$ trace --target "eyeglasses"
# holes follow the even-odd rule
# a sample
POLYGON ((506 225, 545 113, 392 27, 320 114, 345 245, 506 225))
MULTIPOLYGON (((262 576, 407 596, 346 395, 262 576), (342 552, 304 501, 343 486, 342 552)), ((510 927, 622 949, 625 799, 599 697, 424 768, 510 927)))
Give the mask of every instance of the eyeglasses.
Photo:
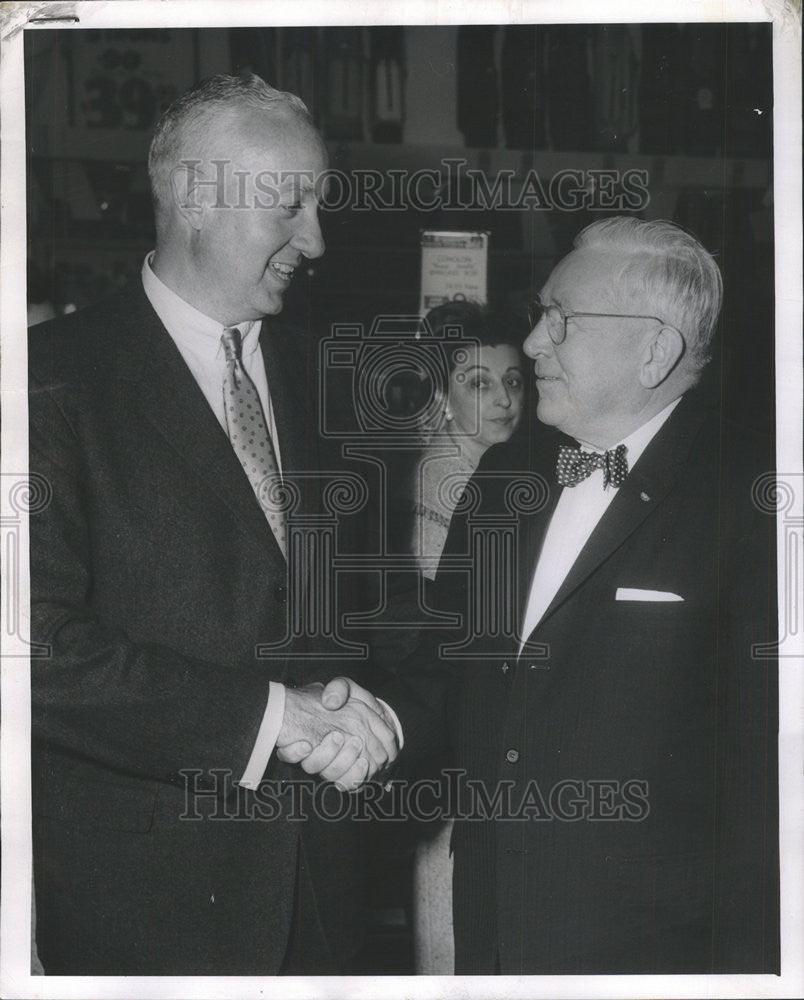
POLYGON ((567 334, 567 320, 580 317, 597 318, 628 318, 653 320, 665 324, 660 317, 635 314, 622 314, 579 312, 567 312, 558 304, 545 305, 538 294, 529 304, 528 314, 532 329, 544 318, 546 319, 548 334, 553 345, 560 345, 565 341, 567 334))

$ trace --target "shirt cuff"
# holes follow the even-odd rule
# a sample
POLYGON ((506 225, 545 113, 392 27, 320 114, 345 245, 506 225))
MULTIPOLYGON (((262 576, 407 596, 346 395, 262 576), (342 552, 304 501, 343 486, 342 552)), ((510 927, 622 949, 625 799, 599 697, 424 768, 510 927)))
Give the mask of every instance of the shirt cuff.
POLYGON ((394 711, 384 700, 377 698, 377 702, 381 705, 384 711, 388 716, 392 722, 394 727, 399 749, 401 751, 404 745, 404 740, 402 728, 399 719, 394 711))
POLYGON ((257 788, 261 782, 276 744, 283 722, 285 706, 285 687, 281 683, 270 681, 269 686, 268 701, 253 749, 245 771, 239 782, 242 786, 253 790, 257 788))

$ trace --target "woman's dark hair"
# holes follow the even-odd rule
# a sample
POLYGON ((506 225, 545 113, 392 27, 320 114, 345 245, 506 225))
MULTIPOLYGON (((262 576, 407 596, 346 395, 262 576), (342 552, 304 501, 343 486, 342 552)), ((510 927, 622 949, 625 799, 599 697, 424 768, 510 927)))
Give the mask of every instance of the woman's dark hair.
MULTIPOLYGON (((463 346, 468 342, 483 347, 494 347, 502 345, 510 345, 520 351, 529 330, 526 322, 511 313, 493 310, 477 302, 468 300, 454 300, 431 309, 425 318, 426 327, 434 337, 447 343, 454 339, 456 347, 463 346), (459 331, 456 336, 452 331, 459 331)), ((456 361, 455 351, 449 350, 447 354, 451 371, 455 369, 456 361)))
MULTIPOLYGON (((448 341, 454 337, 458 346, 463 341, 475 343, 480 347, 498 347, 502 344, 507 344, 521 352, 523 343, 529 331, 527 323, 508 312, 498 311, 467 299, 458 299, 433 308, 425 317, 426 328, 438 339, 448 341), (459 331, 456 337, 452 330, 459 331)), ((455 367, 455 351, 449 351, 450 371, 455 367)))

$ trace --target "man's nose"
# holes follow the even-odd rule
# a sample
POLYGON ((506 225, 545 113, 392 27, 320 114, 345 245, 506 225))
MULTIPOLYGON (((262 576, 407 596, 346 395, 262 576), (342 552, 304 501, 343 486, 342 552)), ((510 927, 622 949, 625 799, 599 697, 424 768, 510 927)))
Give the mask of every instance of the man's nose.
POLYGON ((541 355, 551 353, 554 346, 549 336, 547 322, 545 317, 541 317, 533 328, 523 344, 523 350, 527 357, 534 359, 541 355))
POLYGON ((291 240, 291 244, 308 259, 314 259, 322 256, 326 248, 321 229, 317 211, 313 211, 305 217, 303 224, 291 240))

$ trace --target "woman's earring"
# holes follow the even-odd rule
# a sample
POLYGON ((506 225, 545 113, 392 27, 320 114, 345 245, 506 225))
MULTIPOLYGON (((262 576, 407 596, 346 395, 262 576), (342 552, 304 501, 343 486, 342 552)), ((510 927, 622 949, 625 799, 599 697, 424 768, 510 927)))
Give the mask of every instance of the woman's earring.
POLYGON ((444 412, 444 417, 447 422, 452 421, 453 417, 451 410, 447 407, 444 412))

